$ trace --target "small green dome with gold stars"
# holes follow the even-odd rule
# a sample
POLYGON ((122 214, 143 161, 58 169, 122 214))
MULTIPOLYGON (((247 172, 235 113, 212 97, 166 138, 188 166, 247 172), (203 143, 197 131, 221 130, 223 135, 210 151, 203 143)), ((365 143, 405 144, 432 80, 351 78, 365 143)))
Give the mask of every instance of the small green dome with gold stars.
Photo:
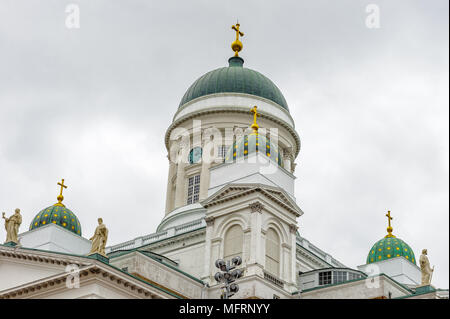
POLYGON ((58 202, 57 203, 42 210, 36 215, 30 224, 29 230, 30 231, 49 224, 54 224, 64 228, 80 236, 82 235, 80 222, 74 213, 66 207, 62 202, 64 200, 63 191, 68 186, 64 184, 64 179, 59 183, 56 184, 61 187, 60 193, 57 197, 58 202))
POLYGON ((64 228, 80 236, 82 235, 81 230, 81 226, 79 221, 75 214, 69 209, 63 206, 58 206, 60 205, 56 204, 40 211, 31 222, 29 230, 37 229, 38 228, 52 223, 64 228))
POLYGON ((366 263, 368 264, 397 257, 403 257, 415 264, 416 264, 415 256, 413 251, 409 245, 401 239, 396 237, 384 237, 375 243, 372 247, 368 254, 366 263))
POLYGON ((412 263, 416 264, 415 256, 413 251, 409 245, 401 239, 396 237, 392 234, 393 230, 391 224, 391 220, 393 220, 393 216, 392 218, 389 210, 386 216, 388 219, 388 225, 387 230, 388 234, 383 238, 376 242, 372 247, 367 257, 366 263, 368 264, 390 259, 398 257, 403 257, 412 263))
POLYGON ((257 111, 257 106, 254 106, 250 111, 250 113, 253 113, 253 123, 251 126, 253 132, 242 137, 238 139, 228 151, 225 157, 224 162, 230 162, 235 161, 238 159, 243 159, 247 158, 249 154, 256 153, 264 154, 266 156, 272 161, 276 162, 279 166, 283 167, 283 163, 282 161, 280 152, 278 151, 278 147, 267 138, 263 135, 259 134, 258 130, 259 126, 257 123, 257 117, 261 116, 257 111))
POLYGON ((246 158, 250 154, 257 152, 259 152, 267 156, 271 160, 275 162, 280 166, 284 166, 281 157, 281 156, 276 145, 275 145, 268 139, 264 136, 257 133, 252 133, 242 137, 236 141, 233 145, 228 151, 225 157, 225 162, 230 162, 240 158, 246 158))

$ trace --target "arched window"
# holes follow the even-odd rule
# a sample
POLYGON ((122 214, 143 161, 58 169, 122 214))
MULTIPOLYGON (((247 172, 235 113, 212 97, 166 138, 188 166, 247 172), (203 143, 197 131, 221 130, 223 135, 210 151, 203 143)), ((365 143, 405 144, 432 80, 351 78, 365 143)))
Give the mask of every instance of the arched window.
POLYGON ((279 238, 276 232, 271 228, 269 228, 266 234, 266 247, 265 270, 274 275, 279 276, 280 254, 280 243, 279 238))
POLYGON ((242 228, 238 225, 233 225, 235 226, 230 227, 226 233, 224 243, 224 259, 229 260, 235 256, 239 256, 243 258, 242 254, 243 252, 243 232, 242 228))

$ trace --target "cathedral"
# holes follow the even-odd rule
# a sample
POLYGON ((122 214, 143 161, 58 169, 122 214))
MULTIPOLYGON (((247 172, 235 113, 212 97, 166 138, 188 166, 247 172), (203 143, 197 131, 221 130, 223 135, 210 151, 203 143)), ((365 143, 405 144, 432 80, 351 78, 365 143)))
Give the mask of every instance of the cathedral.
POLYGON ((107 228, 107 214, 98 219, 98 225, 92 238, 82 233, 82 223, 71 209, 64 204, 64 196, 69 194, 64 180, 58 183, 57 203, 44 208, 36 208, 37 213, 32 220, 22 220, 19 208, 10 216, 2 214, 7 239, 0 246, 0 299, 76 298, 161 299, 400 299, 408 298, 431 299, 448 298, 448 289, 440 289, 431 284, 433 271, 428 260, 426 248, 419 254, 393 231, 391 212, 379 214, 388 221, 386 235, 367 244, 368 256, 361 256, 361 265, 352 269, 302 236, 298 229, 303 213, 295 197, 295 162, 301 150, 301 140, 289 111, 288 104, 279 88, 260 72, 244 67, 244 60, 239 54, 243 47, 241 40, 244 34, 237 23, 232 28, 236 36, 231 46, 234 53, 228 60, 228 65, 211 71, 198 78, 185 92, 162 141, 167 148, 168 172, 164 216, 155 232, 108 247, 108 235, 121 230, 107 228))

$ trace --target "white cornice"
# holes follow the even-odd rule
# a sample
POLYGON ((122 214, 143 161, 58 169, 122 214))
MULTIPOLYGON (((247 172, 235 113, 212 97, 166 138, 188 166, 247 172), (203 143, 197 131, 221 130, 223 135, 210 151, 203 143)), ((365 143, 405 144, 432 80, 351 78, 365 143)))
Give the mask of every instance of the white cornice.
MULTIPOLYGON (((248 115, 248 109, 241 108, 235 107, 226 106, 222 107, 218 107, 210 108, 206 110, 202 110, 194 113, 190 113, 183 116, 174 121, 168 128, 165 135, 165 141, 166 149, 169 150, 169 143, 170 135, 173 129, 178 126, 182 123, 191 119, 204 115, 210 114, 231 113, 245 114, 248 115)), ((291 134, 295 141, 295 158, 297 157, 300 151, 301 143, 300 138, 298 134, 295 129, 286 122, 276 117, 269 114, 262 113, 260 117, 267 119, 276 123, 283 127, 291 134)))
MULTIPOLYGON (((120 285, 127 287, 132 291, 136 290, 136 292, 144 294, 145 298, 174 298, 170 294, 137 279, 110 266, 93 259, 89 259, 83 256, 70 256, 41 251, 28 251, 24 249, 0 246, 0 257, 15 258, 31 262, 48 263, 61 265, 65 266, 71 264, 75 264, 80 266, 80 278, 91 274, 100 275, 105 278, 106 277, 120 285)), ((51 288, 58 285, 65 285, 65 278, 72 274, 68 272, 62 272, 62 273, 54 275, 12 288, 0 291, 0 299, 14 298, 17 296, 25 297, 26 294, 32 294, 44 288, 51 288)))

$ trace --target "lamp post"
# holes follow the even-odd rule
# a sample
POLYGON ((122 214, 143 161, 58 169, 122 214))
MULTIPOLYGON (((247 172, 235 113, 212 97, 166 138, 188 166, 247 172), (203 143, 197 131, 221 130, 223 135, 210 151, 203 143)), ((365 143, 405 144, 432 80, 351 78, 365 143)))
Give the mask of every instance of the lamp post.
POLYGON ((215 265, 220 271, 216 273, 214 277, 217 282, 225 284, 222 288, 226 289, 221 295, 221 299, 228 299, 232 296, 239 291, 239 286, 235 282, 235 280, 243 276, 243 270, 235 268, 240 265, 241 265, 242 261, 241 257, 237 256, 230 261, 225 262, 224 260, 220 259, 216 260, 215 265))

